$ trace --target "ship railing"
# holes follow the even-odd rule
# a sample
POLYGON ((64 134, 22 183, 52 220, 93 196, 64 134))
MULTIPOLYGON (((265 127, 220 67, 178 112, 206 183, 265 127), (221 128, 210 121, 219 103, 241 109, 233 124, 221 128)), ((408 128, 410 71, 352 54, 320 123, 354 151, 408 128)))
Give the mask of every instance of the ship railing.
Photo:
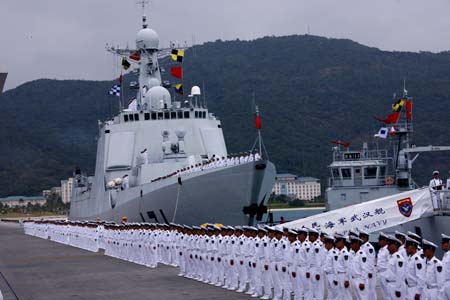
POLYGON ((359 150, 357 151, 337 151, 333 153, 333 160, 336 161, 341 161, 364 160, 373 160, 377 159, 380 160, 384 160, 391 159, 391 158, 388 153, 388 150, 359 150), (353 155, 357 153, 359 155, 353 155))
POLYGON ((450 214, 450 189, 446 189, 440 190, 436 190, 430 189, 431 199, 434 211, 437 214, 443 215, 447 215, 450 214))

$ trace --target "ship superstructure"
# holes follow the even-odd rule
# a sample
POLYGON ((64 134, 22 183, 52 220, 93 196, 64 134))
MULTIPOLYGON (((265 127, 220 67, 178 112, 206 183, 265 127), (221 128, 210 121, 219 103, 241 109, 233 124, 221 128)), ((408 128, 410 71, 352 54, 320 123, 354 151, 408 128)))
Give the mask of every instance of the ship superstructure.
POLYGON ((186 98, 180 97, 175 101, 167 88, 167 83, 163 83, 158 58, 160 54, 159 45, 159 38, 156 32, 148 27, 144 15, 143 27, 136 35, 136 49, 121 49, 110 47, 108 50, 122 57, 137 56, 137 65, 138 83, 132 83, 132 88, 137 90, 136 97, 127 108, 123 109, 111 120, 99 123, 95 172, 95 176, 88 177, 80 170, 75 171, 76 180, 72 198, 70 214, 71 219, 99 219, 119 221, 126 216, 128 221, 149 222, 174 222, 188 224, 198 224, 208 222, 218 222, 228 224, 251 224, 255 218, 259 219, 264 212, 275 177, 276 172, 273 164, 267 160, 261 150, 241 154, 237 157, 228 156, 220 119, 208 110, 200 88, 196 86, 191 87, 191 94, 186 98))

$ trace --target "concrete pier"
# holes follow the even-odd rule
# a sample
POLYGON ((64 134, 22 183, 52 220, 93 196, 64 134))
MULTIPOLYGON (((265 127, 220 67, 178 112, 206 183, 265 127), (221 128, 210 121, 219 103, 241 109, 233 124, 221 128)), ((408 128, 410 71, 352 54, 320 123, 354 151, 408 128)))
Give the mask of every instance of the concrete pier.
POLYGON ((75 300, 99 299, 116 300, 144 300, 149 299, 162 300, 166 299, 201 300, 216 300, 253 299, 249 296, 177 276, 178 268, 163 266, 153 269, 109 257, 99 253, 95 253, 26 235, 18 224, 4 223, 0 222, 0 290, 4 293, 4 300, 62 300, 66 299, 75 300))

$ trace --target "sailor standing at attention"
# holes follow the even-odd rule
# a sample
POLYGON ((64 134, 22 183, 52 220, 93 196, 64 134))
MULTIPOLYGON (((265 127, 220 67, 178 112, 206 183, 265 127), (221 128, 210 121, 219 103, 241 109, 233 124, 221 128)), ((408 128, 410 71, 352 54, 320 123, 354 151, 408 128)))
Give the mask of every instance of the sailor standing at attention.
POLYGON ((352 294, 350 284, 350 276, 349 272, 350 262, 350 254, 345 246, 345 237, 341 235, 335 234, 335 244, 338 255, 338 258, 336 266, 337 273, 337 277, 339 289, 339 295, 337 299, 342 300, 352 300, 352 294))
POLYGON ((361 245, 363 241, 360 238, 352 236, 350 240, 351 247, 354 252, 355 253, 351 259, 350 270, 353 289, 355 295, 357 300, 365 300, 369 299, 368 286, 369 260, 365 252, 361 249, 361 245))
POLYGON ((431 193, 433 204, 434 209, 436 209, 440 208, 439 203, 441 198, 437 191, 439 191, 443 189, 443 183, 441 179, 439 177, 439 171, 433 171, 433 179, 430 180, 429 187, 431 189, 431 193))
POLYGON ((368 261, 367 265, 368 269, 368 288, 367 286, 368 294, 368 300, 376 300, 377 296, 376 295, 376 276, 375 267, 376 253, 374 248, 369 241, 369 234, 364 231, 360 231, 359 237, 363 242, 361 248, 365 253, 367 257, 368 261))
POLYGON ((433 243, 424 239, 423 242, 423 252, 426 259, 426 270, 425 283, 426 287, 425 290, 425 295, 424 299, 429 300, 439 299, 439 289, 444 285, 443 268, 441 261, 434 256, 437 246, 433 243))
POLYGON ((380 278, 380 281, 384 281, 386 288, 387 293, 384 295, 384 299, 388 300, 399 299, 404 299, 404 270, 405 266, 404 259, 402 255, 397 252, 401 244, 401 242, 396 237, 390 236, 388 240, 389 259, 386 270, 379 274, 380 278))
POLYGON ((406 263, 405 275, 406 293, 406 300, 414 300, 423 299, 423 293, 425 281, 425 264, 418 251, 419 242, 407 236, 406 245, 406 249, 408 256, 406 263))
MULTIPOLYGON (((328 300, 338 300, 339 292, 338 288, 337 269, 336 267, 338 258, 338 252, 334 247, 334 243, 335 239, 333 237, 326 235, 325 237, 324 248, 326 252, 326 256, 324 266, 324 270, 327 292, 328 290, 328 300)), ((302 298, 297 298, 300 299, 302 298)))
POLYGON ((450 300, 450 246, 450 236, 443 234, 442 235, 442 245, 441 247, 445 254, 444 255, 442 261, 443 270, 444 274, 443 276, 444 280, 444 284, 442 288, 441 289, 441 295, 439 299, 441 299, 450 300))

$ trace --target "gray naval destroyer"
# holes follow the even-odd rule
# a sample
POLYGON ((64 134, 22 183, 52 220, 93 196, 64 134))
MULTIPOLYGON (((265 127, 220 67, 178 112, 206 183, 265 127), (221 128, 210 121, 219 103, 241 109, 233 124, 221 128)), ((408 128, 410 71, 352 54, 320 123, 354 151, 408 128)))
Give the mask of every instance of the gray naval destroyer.
POLYGON ((199 86, 192 87, 189 97, 175 101, 163 83, 158 59, 169 49, 159 50, 159 38, 156 32, 147 27, 145 14, 142 29, 138 31, 136 38, 136 50, 111 48, 107 49, 122 57, 139 54, 137 66, 138 83, 132 83, 137 92, 134 104, 120 111, 111 121, 99 122, 95 171, 95 176, 87 176, 80 169, 76 170, 69 218, 73 220, 92 220, 99 219, 120 222, 124 216, 130 222, 173 222, 185 224, 220 223, 234 225, 251 224, 267 211, 266 205, 275 179, 276 169, 261 151, 235 157, 228 156, 220 119, 209 111, 199 86))
MULTIPOLYGON (((443 151, 450 151, 450 146, 417 146, 412 143, 413 127, 412 108, 413 98, 409 97, 405 88, 403 96, 394 100, 392 111, 386 119, 377 119, 386 125, 373 138, 386 140, 389 146, 381 150, 376 142, 376 149, 369 149, 368 144, 364 143, 362 149, 356 150, 349 150, 349 143, 338 141, 333 141, 337 146, 333 147, 332 156, 332 162, 329 166, 331 174, 326 191, 326 207, 328 211, 384 197, 419 188, 412 176, 413 164, 421 153, 443 151)), ((430 190, 431 198, 436 197, 440 200, 433 203, 434 215, 406 223, 390 229, 389 233, 397 230, 414 232, 419 235, 435 241, 440 241, 440 233, 448 231, 448 225, 450 221, 450 192, 447 187, 437 190, 430 190)))

